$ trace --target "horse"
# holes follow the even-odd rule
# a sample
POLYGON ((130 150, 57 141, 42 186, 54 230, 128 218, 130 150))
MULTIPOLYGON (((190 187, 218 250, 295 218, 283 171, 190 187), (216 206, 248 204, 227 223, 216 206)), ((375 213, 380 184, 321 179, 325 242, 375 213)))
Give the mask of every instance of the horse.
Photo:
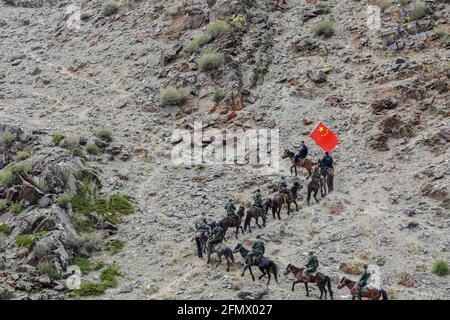
POLYGON ((244 234, 244 230, 242 226, 241 227, 242 218, 244 215, 245 211, 244 207, 241 206, 237 212, 241 218, 240 220, 239 218, 239 223, 236 222, 236 220, 229 216, 226 217, 220 220, 217 224, 219 226, 224 230, 224 234, 225 234, 229 227, 236 227, 236 239, 238 239, 238 235, 239 229, 243 232, 241 233, 244 234))
POLYGON ((321 167, 321 174, 323 178, 324 183, 327 187, 328 189, 328 193, 332 192, 334 189, 334 169, 330 167, 321 167))
POLYGON ((314 171, 312 178, 308 185, 307 190, 307 203, 309 207, 310 205, 311 194, 314 192, 313 196, 317 203, 320 201, 317 198, 317 194, 320 188, 321 193, 321 197, 325 197, 326 191, 323 181, 323 179, 320 173, 318 168, 317 167, 314 171))
POLYGON ((258 222, 259 217, 261 217, 263 221, 263 225, 265 228, 266 224, 266 212, 264 212, 264 208, 262 208, 255 206, 251 206, 247 211, 246 220, 245 218, 244 227, 244 231, 246 231, 248 226, 248 228, 250 233, 252 233, 250 223, 251 225, 251 219, 254 218, 257 226, 261 229, 261 227, 258 222))
POLYGON ((304 268, 298 268, 291 264, 289 264, 286 269, 284 273, 285 276, 292 273, 296 279, 292 285, 292 291, 294 291, 295 284, 300 283, 304 283, 306 290, 306 296, 309 296, 308 282, 312 283, 316 283, 320 291, 320 298, 321 300, 324 293, 325 295, 325 300, 327 297, 327 291, 326 287, 328 288, 328 292, 332 300, 333 298, 333 293, 331 289, 331 281, 329 277, 319 272, 318 272, 306 282, 304 278, 303 273, 304 268))
MULTIPOLYGON (((213 247, 214 253, 215 251, 218 257, 218 261, 215 267, 213 266, 215 269, 222 261, 222 256, 225 256, 225 258, 227 262, 227 272, 230 271, 230 267, 231 263, 235 264, 234 258, 232 250, 221 242, 219 243, 214 245, 213 247)), ((212 253, 208 249, 208 254, 207 263, 208 265, 211 261, 210 257, 212 253)))
POLYGON ((195 240, 197 248, 198 256, 200 258, 202 258, 204 253, 206 252, 206 244, 209 234, 209 230, 205 229, 200 229, 196 231, 195 236, 195 240))
POLYGON ((295 158, 295 153, 286 149, 285 149, 283 154, 282 159, 289 158, 291 161, 292 167, 291 165, 290 171, 292 176, 292 170, 295 169, 295 176, 297 176, 297 166, 305 168, 308 172, 307 180, 311 175, 312 173, 312 168, 314 164, 314 162, 308 159, 304 158, 305 159, 300 159, 296 163, 295 158))
POLYGON ((245 267, 241 275, 242 278, 245 273, 246 269, 249 269, 253 281, 256 281, 251 268, 252 265, 257 266, 262 273, 262 275, 258 278, 259 280, 263 277, 267 275, 268 279, 267 285, 271 284, 270 283, 271 277, 271 273, 273 274, 276 282, 278 283, 278 279, 277 268, 276 264, 271 260, 265 257, 261 257, 256 259, 255 261, 251 261, 251 260, 248 256, 249 251, 240 243, 234 248, 233 252, 240 252, 241 256, 245 261, 245 267))
POLYGON ((277 215, 279 220, 281 220, 280 215, 281 209, 284 204, 287 204, 288 208, 287 213, 289 216, 290 212, 290 204, 293 203, 296 205, 296 211, 300 210, 296 201, 298 191, 301 189, 301 185, 296 181, 291 188, 292 199, 290 199, 288 195, 284 193, 279 193, 275 195, 271 201, 271 203, 273 218, 276 219, 276 213, 277 215))
MULTIPOLYGON (((372 300, 378 300, 382 297, 383 300, 388 300, 388 297, 386 291, 382 289, 379 290, 374 288, 365 288, 367 289, 360 293, 362 297, 368 298, 372 300)), ((356 294, 356 282, 353 281, 344 277, 343 277, 337 287, 339 289, 343 288, 345 285, 349 289, 352 295, 352 300, 355 300, 356 294)))

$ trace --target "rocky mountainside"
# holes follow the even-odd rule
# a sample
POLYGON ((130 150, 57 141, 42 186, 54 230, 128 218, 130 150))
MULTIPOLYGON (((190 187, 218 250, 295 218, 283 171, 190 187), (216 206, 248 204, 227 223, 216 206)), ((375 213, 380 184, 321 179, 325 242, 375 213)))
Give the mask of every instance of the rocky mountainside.
MULTIPOLYGON (((378 273, 381 285, 392 299, 448 299, 450 288, 448 274, 450 213, 449 118, 449 1, 261 0, 221 0, 65 1, 3 0, 0 4, 0 260, 0 299, 28 299, 84 298, 111 299, 306 299, 303 286, 291 292, 292 278, 281 274, 289 263, 302 266, 310 249, 317 252, 321 271, 331 277, 335 299, 348 299, 348 290, 335 288, 344 275, 355 280, 363 262, 378 273), (171 138, 175 129, 192 129, 195 121, 201 121, 206 128, 279 129, 281 149, 294 149, 304 139, 314 160, 322 156, 322 150, 307 136, 320 120, 339 135, 340 144, 331 152, 336 164, 335 191, 306 206, 306 172, 301 168, 297 178, 289 176, 290 161, 280 159, 281 168, 277 174, 263 175, 251 165, 175 165, 171 159, 173 147, 182 141, 171 138), (236 265, 229 273, 223 264, 213 269, 197 256, 193 237, 195 217, 202 212, 213 221, 225 216, 224 203, 231 196, 238 204, 249 206, 252 192, 259 187, 265 198, 273 194, 271 187, 281 174, 288 176, 288 184, 298 180, 302 186, 299 211, 287 216, 283 207, 280 221, 268 218, 267 226, 240 237, 239 241, 230 236, 225 243, 231 247, 242 241, 247 248, 258 234, 266 244, 266 253, 279 267, 279 283, 241 278, 242 259, 235 255, 236 265), (77 290, 67 281, 74 273, 80 275, 82 287, 77 290), (373 5, 380 9, 379 29, 373 19, 373 5)), ((312 285, 310 299, 318 299, 318 289, 312 285)))

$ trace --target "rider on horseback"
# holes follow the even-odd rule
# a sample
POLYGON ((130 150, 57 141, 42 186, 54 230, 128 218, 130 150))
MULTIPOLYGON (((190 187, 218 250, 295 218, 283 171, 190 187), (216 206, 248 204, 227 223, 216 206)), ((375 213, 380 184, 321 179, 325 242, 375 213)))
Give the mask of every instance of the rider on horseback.
POLYGON ((262 209, 263 208, 262 197, 261 192, 260 194, 260 189, 257 189, 254 194, 253 197, 254 203, 253 205, 262 209))
POLYGON ((208 224, 207 223, 206 218, 204 215, 204 213, 201 213, 198 217, 195 222, 195 227, 197 231, 210 231, 210 228, 208 224))
POLYGON ((216 226, 212 231, 208 238, 207 243, 208 250, 209 250, 212 254, 214 245, 215 245, 223 241, 224 237, 224 231, 220 226, 216 226))
POLYGON ((299 159, 303 159, 307 157, 308 151, 308 150, 307 146, 306 146, 304 141, 301 141, 301 144, 300 144, 298 153, 296 154, 294 159, 294 163, 297 163, 299 159))
POLYGON ((330 156, 328 152, 325 152, 325 156, 322 159, 320 163, 322 168, 332 168, 333 170, 333 160, 331 156, 330 156))
POLYGON ((253 262, 258 258, 262 257, 264 255, 265 249, 264 243, 261 239, 260 241, 260 236, 258 235, 252 245, 252 247, 247 256, 253 262))
POLYGON ((310 250, 309 255, 303 274, 305 281, 309 281, 310 279, 311 274, 316 271, 319 265, 319 263, 317 257, 315 256, 313 251, 311 251, 310 250))
POLYGON ((225 209, 227 213, 227 217, 228 216, 232 218, 236 221, 239 226, 240 223, 240 218, 239 214, 236 213, 236 208, 234 204, 232 199, 230 198, 225 206, 225 209))
POLYGON ((371 274, 368 272, 367 271, 367 264, 364 264, 363 267, 363 272, 362 272, 358 281, 355 285, 356 291, 355 293, 359 300, 361 300, 361 295, 364 287, 367 283, 367 281, 369 278, 371 274))

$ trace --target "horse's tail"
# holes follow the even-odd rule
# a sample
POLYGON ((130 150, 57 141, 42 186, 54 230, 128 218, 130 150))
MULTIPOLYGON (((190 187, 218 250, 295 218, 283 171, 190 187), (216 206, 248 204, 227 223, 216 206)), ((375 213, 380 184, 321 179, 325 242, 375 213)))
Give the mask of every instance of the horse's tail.
POLYGON ((312 190, 311 186, 309 185, 308 184, 307 191, 307 201, 309 207, 309 205, 311 196, 312 190))
POLYGON ((247 213, 244 224, 244 231, 246 231, 248 226, 250 225, 251 219, 251 215, 247 210, 247 213))
POLYGON ((381 289, 380 292, 383 300, 388 300, 387 292, 385 290, 381 289))
POLYGON ((331 287, 331 282, 330 277, 326 276, 325 277, 327 286, 329 294, 331 299, 333 299, 333 293, 331 287))
POLYGON ((270 261, 269 264, 272 272, 274 276, 276 282, 278 283, 278 279, 277 268, 276 264, 272 261, 270 261))
POLYGON ((195 236, 195 240, 197 248, 198 253, 198 257, 202 258, 202 245, 200 237, 195 236))
POLYGON ((274 219, 276 215, 276 210, 277 210, 276 206, 276 202, 274 200, 272 203, 272 212, 274 219))
POLYGON ((333 174, 329 174, 327 177, 328 191, 329 194, 332 190, 333 192, 333 181, 334 177, 333 174))

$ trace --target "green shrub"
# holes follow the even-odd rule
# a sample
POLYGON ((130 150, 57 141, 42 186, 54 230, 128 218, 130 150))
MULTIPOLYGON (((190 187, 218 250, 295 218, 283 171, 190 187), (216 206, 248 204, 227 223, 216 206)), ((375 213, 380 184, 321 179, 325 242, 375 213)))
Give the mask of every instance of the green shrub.
POLYGON ((440 25, 435 30, 437 37, 438 35, 438 41, 442 44, 446 46, 450 39, 450 35, 446 28, 444 26, 440 25))
POLYGON ((118 12, 119 10, 119 5, 120 7, 119 1, 113 0, 105 0, 103 3, 102 7, 102 11, 104 16, 109 16, 118 12))
POLYGON ((216 38, 217 37, 224 32, 228 30, 230 26, 229 25, 226 21, 222 20, 216 20, 208 24, 207 28, 206 26, 206 31, 212 38, 216 38))
POLYGON ((87 274, 94 270, 94 265, 89 259, 81 257, 75 257, 73 260, 72 264, 78 266, 83 274, 87 274))
POLYGON ((6 168, 0 171, 0 187, 5 187, 9 185, 14 181, 14 177, 12 172, 10 168, 6 168))
POLYGON ((54 264, 49 261, 45 261, 38 264, 38 271, 42 274, 43 274, 47 275, 50 279, 55 280, 57 280, 61 278, 61 276, 58 270, 54 264))
POLYGON ((317 36, 322 36, 327 38, 332 36, 334 34, 334 30, 332 22, 328 20, 321 20, 315 24, 313 28, 314 32, 317 36))
POLYGON ((202 34, 196 37, 195 37, 186 44, 183 48, 182 53, 184 56, 188 56, 196 52, 205 44, 210 40, 206 34, 202 34))
POLYGON ((13 141, 13 135, 8 131, 4 131, 0 136, 0 145, 6 146, 7 147, 11 145, 13 141))
POLYGON ((52 140, 55 144, 59 144, 59 142, 61 142, 64 138, 64 136, 58 133, 56 133, 52 135, 52 140))
POLYGON ((115 194, 111 196, 110 195, 108 206, 108 211, 115 213, 120 213, 126 215, 134 213, 134 209, 130 201, 130 197, 125 195, 119 194, 115 194))
POLYGON ((18 151, 14 157, 15 160, 25 160, 27 158, 31 156, 31 152, 29 151, 19 151, 19 153, 18 151))
POLYGON ((88 233, 93 231, 94 227, 95 227, 92 221, 90 220, 84 215, 80 213, 73 213, 71 217, 70 218, 71 223, 76 231, 79 233, 88 233))
POLYGON ((381 12, 385 12, 390 6, 391 8, 392 2, 391 0, 379 0, 378 3, 378 7, 380 8, 381 12))
POLYGON ((12 202, 10 208, 10 209, 13 214, 17 214, 21 213, 23 208, 22 209, 22 205, 18 202, 12 202))
POLYGON ((109 129, 104 128, 97 130, 96 135, 99 138, 106 141, 112 141, 112 131, 109 129))
POLYGON ((200 70, 204 72, 209 72, 214 71, 220 68, 224 63, 224 55, 220 53, 214 53, 209 51, 205 51, 197 60, 197 62, 200 70))
POLYGON ((450 270, 447 261, 440 259, 438 259, 434 261, 432 265, 432 273, 433 273, 440 276, 445 276, 449 274, 450 272, 450 270))
POLYGON ((7 203, 5 199, 0 199, 0 213, 4 212, 7 208, 8 208, 7 203))
POLYGON ((115 240, 111 241, 108 247, 112 255, 114 255, 121 251, 122 250, 124 246, 124 242, 122 240, 118 239, 113 239, 115 240))
POLYGON ((217 103, 224 99, 225 95, 223 89, 219 88, 216 88, 211 91, 211 93, 212 99, 217 103))
POLYGON ((67 208, 71 200, 71 196, 70 196, 66 194, 61 194, 58 196, 57 203, 58 205, 63 208, 67 208))
POLYGON ((74 291, 75 295, 84 296, 97 296, 102 294, 106 291, 107 287, 104 283, 98 283, 90 281, 85 281, 80 284, 80 288, 74 291))
POLYGON ((67 148, 72 152, 72 153, 74 156, 79 157, 83 157, 84 153, 83 155, 83 150, 81 148, 72 146, 72 147, 67 148))
POLYGON ((101 270, 105 265, 106 264, 102 261, 98 260, 96 262, 95 260, 95 265, 94 269, 97 271, 101 270))
POLYGON ((117 286, 117 282, 116 277, 118 276, 122 276, 123 274, 115 263, 111 264, 110 264, 101 272, 100 277, 101 282, 105 284, 108 287, 112 288, 117 286))
POLYGON ((189 96, 189 92, 190 91, 185 88, 178 88, 171 86, 169 86, 160 92, 160 104, 161 106, 172 105, 180 105, 184 104, 187 100, 189 96))
POLYGON ((16 245, 20 247, 29 248, 31 247, 33 243, 33 239, 31 235, 24 234, 16 236, 15 241, 16 245))
POLYGON ((17 163, 9 167, 13 174, 16 173, 25 173, 31 170, 32 166, 33 165, 29 162, 27 161, 23 161, 18 163, 17 163))
POLYGON ((88 154, 94 155, 98 155, 100 152, 99 147, 98 149, 97 145, 93 144, 87 144, 86 146, 86 150, 88 154))
POLYGON ((419 20, 425 17, 428 13, 428 9, 426 5, 425 5, 421 2, 416 2, 414 7, 411 13, 410 14, 410 19, 413 20, 419 20))
POLYGON ((332 12, 332 7, 329 5, 324 5, 322 8, 324 14, 328 14, 332 12))
POLYGON ((0 224, 0 233, 3 234, 8 235, 10 233, 11 229, 9 225, 5 224, 0 224))

